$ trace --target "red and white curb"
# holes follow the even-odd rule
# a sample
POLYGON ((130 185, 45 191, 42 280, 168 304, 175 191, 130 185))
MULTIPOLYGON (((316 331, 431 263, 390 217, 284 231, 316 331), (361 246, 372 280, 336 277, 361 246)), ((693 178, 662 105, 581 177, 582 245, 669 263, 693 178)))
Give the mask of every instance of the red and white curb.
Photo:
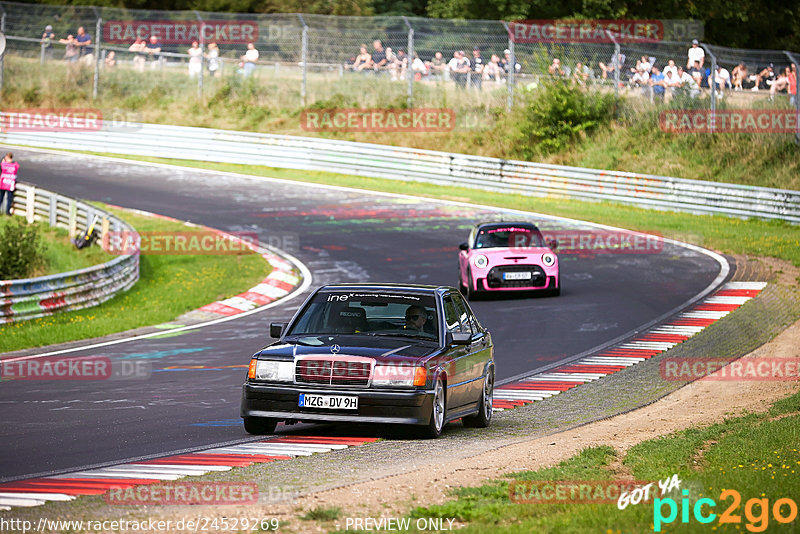
POLYGON ((498 386, 494 392, 494 411, 500 411, 521 406, 556 395, 584 383, 593 381, 651 358, 685 341, 736 309, 755 296, 766 287, 767 282, 728 282, 717 292, 670 322, 656 327, 626 342, 573 362, 513 383, 498 386))
POLYGON ((28 479, 0 484, 0 510, 9 510, 13 507, 32 507, 42 505, 49 501, 71 501, 81 495, 101 495, 113 488, 125 489, 136 486, 176 480, 188 476, 199 476, 213 472, 228 471, 235 467, 243 467, 258 463, 265 463, 339 450, 374 442, 380 438, 301 436, 281 436, 264 440, 233 445, 191 453, 171 456, 41 478, 28 479))

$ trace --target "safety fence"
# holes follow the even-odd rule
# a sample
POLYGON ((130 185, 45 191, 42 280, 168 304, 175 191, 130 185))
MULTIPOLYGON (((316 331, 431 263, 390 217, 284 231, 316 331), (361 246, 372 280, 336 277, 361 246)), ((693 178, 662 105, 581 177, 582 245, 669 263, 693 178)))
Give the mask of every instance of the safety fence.
POLYGON ((499 192, 594 201, 608 201, 635 205, 640 207, 732 216, 768 218, 800 223, 800 191, 796 191, 613 171, 580 168, 373 144, 311 138, 139 123, 133 131, 39 132, 1 132, 0 142, 16 145, 213 162, 220 162, 338 173, 475 188, 499 192))
MULTIPOLYGON (((139 280, 139 255, 121 255, 105 263, 82 269, 34 278, 0 281, 0 323, 7 323, 37 318, 63 311, 81 309, 97 305, 132 287, 139 280)), ((84 202, 28 184, 18 182, 13 205, 15 214, 24 216, 30 224, 35 221, 46 221, 52 226, 67 229, 71 236, 81 235, 96 220, 102 236, 109 232, 134 231, 132 227, 114 215, 84 202)))

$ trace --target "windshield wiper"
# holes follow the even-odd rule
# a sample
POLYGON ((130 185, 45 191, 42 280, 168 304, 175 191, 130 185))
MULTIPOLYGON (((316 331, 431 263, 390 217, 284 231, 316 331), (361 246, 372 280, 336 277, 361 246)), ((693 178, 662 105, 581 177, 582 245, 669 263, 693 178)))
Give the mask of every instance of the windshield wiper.
POLYGON ((368 335, 374 336, 385 337, 405 337, 418 339, 422 339, 432 341, 436 341, 436 338, 431 336, 430 334, 401 333, 400 333, 369 333, 368 335))

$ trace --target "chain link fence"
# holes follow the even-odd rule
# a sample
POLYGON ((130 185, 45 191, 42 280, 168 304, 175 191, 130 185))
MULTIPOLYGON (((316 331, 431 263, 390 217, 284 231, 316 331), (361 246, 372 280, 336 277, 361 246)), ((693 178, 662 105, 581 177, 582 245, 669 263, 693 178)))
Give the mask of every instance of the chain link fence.
MULTIPOLYGON (((297 14, 247 14, 55 6, 0 2, 0 29, 7 37, 6 57, 0 61, 0 87, 21 78, 36 78, 40 94, 59 87, 65 88, 53 104, 68 103, 76 94, 98 98, 119 98, 123 108, 136 111, 145 101, 176 93, 207 105, 234 92, 259 107, 266 91, 274 108, 457 108, 459 120, 486 125, 501 110, 525 103, 546 80, 561 79, 580 90, 614 92, 630 113, 651 113, 673 108, 714 112, 732 108, 800 111, 796 90, 797 59, 790 52, 733 49, 699 43, 705 58, 695 71, 688 55, 692 45, 687 41, 619 41, 612 36, 592 42, 521 41, 506 21, 453 20, 395 16, 349 17, 297 14), (82 47, 79 42, 84 32, 92 42, 82 47)), ((25 101, 45 103, 42 95, 29 94, 25 101)), ((794 135, 800 143, 800 125, 794 135)))

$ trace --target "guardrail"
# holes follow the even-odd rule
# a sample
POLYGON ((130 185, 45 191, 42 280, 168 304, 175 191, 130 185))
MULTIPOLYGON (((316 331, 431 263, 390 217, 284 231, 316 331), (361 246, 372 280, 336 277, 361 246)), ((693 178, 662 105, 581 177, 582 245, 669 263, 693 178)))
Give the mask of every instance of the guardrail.
POLYGON ((500 192, 595 201, 609 201, 635 205, 640 207, 732 216, 778 219, 800 224, 800 191, 693 180, 625 172, 588 169, 382 145, 310 138, 187 127, 144 124, 127 124, 124 132, 107 125, 98 131, 68 132, 0 132, 0 142, 17 145, 217 162, 257 165, 315 171, 326 171, 382 178, 462 186, 500 192))
MULTIPOLYGON (((78 270, 34 278, 0 281, 0 324, 37 318, 61 311, 74 310, 97 305, 130 288, 139 278, 139 255, 123 255, 105 263, 78 270)), ((83 202, 27 184, 18 182, 13 205, 15 214, 23 214, 29 222, 40 220, 48 221, 50 225, 67 229, 72 237, 85 230, 97 215, 102 234, 111 231, 134 231, 132 227, 112 214, 83 202)))

